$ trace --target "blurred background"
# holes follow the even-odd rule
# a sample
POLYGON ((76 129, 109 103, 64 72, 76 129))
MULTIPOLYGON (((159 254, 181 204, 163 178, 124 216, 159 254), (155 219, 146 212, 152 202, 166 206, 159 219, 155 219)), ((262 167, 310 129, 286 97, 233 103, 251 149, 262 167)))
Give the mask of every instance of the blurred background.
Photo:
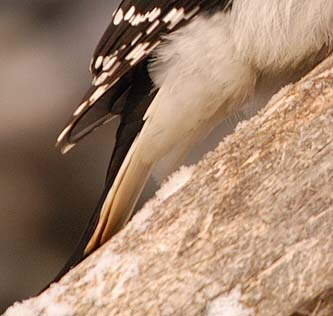
MULTIPOLYGON (((0 314, 15 301, 24 299, 36 294, 52 280, 73 251, 96 204, 102 189, 106 171, 113 144, 115 127, 110 124, 101 128, 63 157, 54 145, 56 138, 79 103, 90 83, 91 78, 88 69, 89 62, 97 42, 110 21, 112 13, 119 1, 105 0, 0 0, 0 120, 0 265, 0 314)), ((200 150, 193 153, 190 162, 196 160, 221 139, 221 135, 230 131, 240 116, 236 116, 221 128, 215 131, 215 135, 200 150)), ((151 182, 143 201, 150 195, 154 187, 151 182)))
POLYGON ((113 141, 113 128, 109 125, 96 132, 94 137, 90 137, 67 155, 62 156, 54 146, 56 138, 82 97, 90 83, 90 76, 88 69, 90 58, 100 37, 110 20, 111 15, 118 1, 102 0, 1 0, 0 6, 0 144, 0 314, 15 300, 26 298, 37 293, 52 279, 62 266, 75 246, 101 191, 113 141))

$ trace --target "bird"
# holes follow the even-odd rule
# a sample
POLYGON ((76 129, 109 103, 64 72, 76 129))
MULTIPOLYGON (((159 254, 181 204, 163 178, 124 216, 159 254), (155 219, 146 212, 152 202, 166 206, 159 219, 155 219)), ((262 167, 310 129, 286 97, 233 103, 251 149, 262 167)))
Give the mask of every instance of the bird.
POLYGON ((79 244, 73 255, 54 280, 59 280, 65 273, 93 252, 123 228, 132 217, 138 199, 149 177, 155 173, 162 179, 178 167, 192 148, 203 140, 229 115, 248 103, 255 104, 272 96, 273 92, 314 66, 331 53, 333 41, 333 0, 205 0, 123 0, 114 12, 109 25, 97 46, 89 67, 93 77, 91 86, 58 138, 57 143, 64 154, 74 147, 78 142, 97 128, 118 117, 120 121, 102 195, 79 244))

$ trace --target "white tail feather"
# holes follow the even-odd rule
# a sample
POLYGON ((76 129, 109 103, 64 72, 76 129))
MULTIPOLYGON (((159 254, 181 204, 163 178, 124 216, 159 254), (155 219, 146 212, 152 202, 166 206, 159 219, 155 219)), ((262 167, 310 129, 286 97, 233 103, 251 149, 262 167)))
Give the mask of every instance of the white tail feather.
POLYGON ((97 226, 85 249, 85 255, 90 253, 110 238, 125 225, 130 218, 132 214, 137 201, 151 173, 151 164, 144 162, 141 158, 141 152, 139 147, 138 149, 138 138, 133 143, 123 162, 112 186, 103 204, 97 226))

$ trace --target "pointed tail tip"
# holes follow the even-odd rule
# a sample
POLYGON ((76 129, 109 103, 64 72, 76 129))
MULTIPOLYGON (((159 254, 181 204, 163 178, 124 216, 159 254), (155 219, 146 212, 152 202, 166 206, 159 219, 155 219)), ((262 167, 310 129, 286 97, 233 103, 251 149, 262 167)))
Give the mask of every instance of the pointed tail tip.
POLYGON ((65 154, 71 150, 76 144, 76 143, 71 142, 70 143, 68 134, 71 128, 71 125, 68 125, 60 134, 57 138, 55 145, 56 148, 59 147, 62 154, 65 154))
POLYGON ((74 143, 67 143, 63 145, 62 145, 60 150, 62 151, 60 152, 64 155, 70 151, 76 144, 74 143))
POLYGON ((61 154, 65 155, 66 154, 77 144, 75 143, 66 143, 62 144, 62 141, 57 140, 54 146, 56 147, 54 148, 60 148, 60 150, 61 154))

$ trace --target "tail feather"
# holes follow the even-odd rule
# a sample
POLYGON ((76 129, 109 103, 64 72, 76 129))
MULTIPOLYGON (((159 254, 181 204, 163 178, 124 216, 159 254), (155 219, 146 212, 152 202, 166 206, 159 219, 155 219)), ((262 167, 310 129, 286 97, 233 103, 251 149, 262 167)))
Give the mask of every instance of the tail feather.
POLYGON ((100 217, 97 225, 84 251, 85 255, 89 254, 109 239, 123 227, 127 223, 131 216, 137 201, 140 196, 145 185, 150 175, 152 167, 151 164, 144 162, 141 158, 140 148, 136 145, 139 143, 135 139, 125 159, 122 164, 113 184, 106 197, 101 209, 100 217))
POLYGON ((59 142, 65 142, 70 147, 88 132, 98 126, 110 113, 120 116, 120 124, 117 131, 116 142, 112 155, 103 192, 76 249, 65 265, 52 282, 56 282, 68 271, 87 257, 93 251, 122 228, 130 218, 136 203, 151 172, 151 166, 143 161, 142 156, 143 151, 138 148, 137 140, 144 123, 143 116, 157 93, 157 89, 153 91, 153 85, 148 73, 146 60, 138 64, 125 79, 121 79, 114 87, 97 101, 89 114, 84 112, 76 116, 76 120, 68 126, 58 139, 59 142), (77 123, 82 119, 81 124, 77 123))
MULTIPOLYGON (((66 272, 86 258, 86 257, 120 230, 128 221, 132 215, 137 201, 140 196, 145 185, 151 173, 152 165, 141 160, 141 154, 140 150, 137 146, 137 138, 133 143, 124 160, 116 176, 112 185, 107 184, 105 188, 95 211, 89 222, 87 227, 75 251, 65 265, 53 280, 52 283, 58 281, 66 272)), ((50 283, 42 290, 43 291, 49 287, 50 283)))

